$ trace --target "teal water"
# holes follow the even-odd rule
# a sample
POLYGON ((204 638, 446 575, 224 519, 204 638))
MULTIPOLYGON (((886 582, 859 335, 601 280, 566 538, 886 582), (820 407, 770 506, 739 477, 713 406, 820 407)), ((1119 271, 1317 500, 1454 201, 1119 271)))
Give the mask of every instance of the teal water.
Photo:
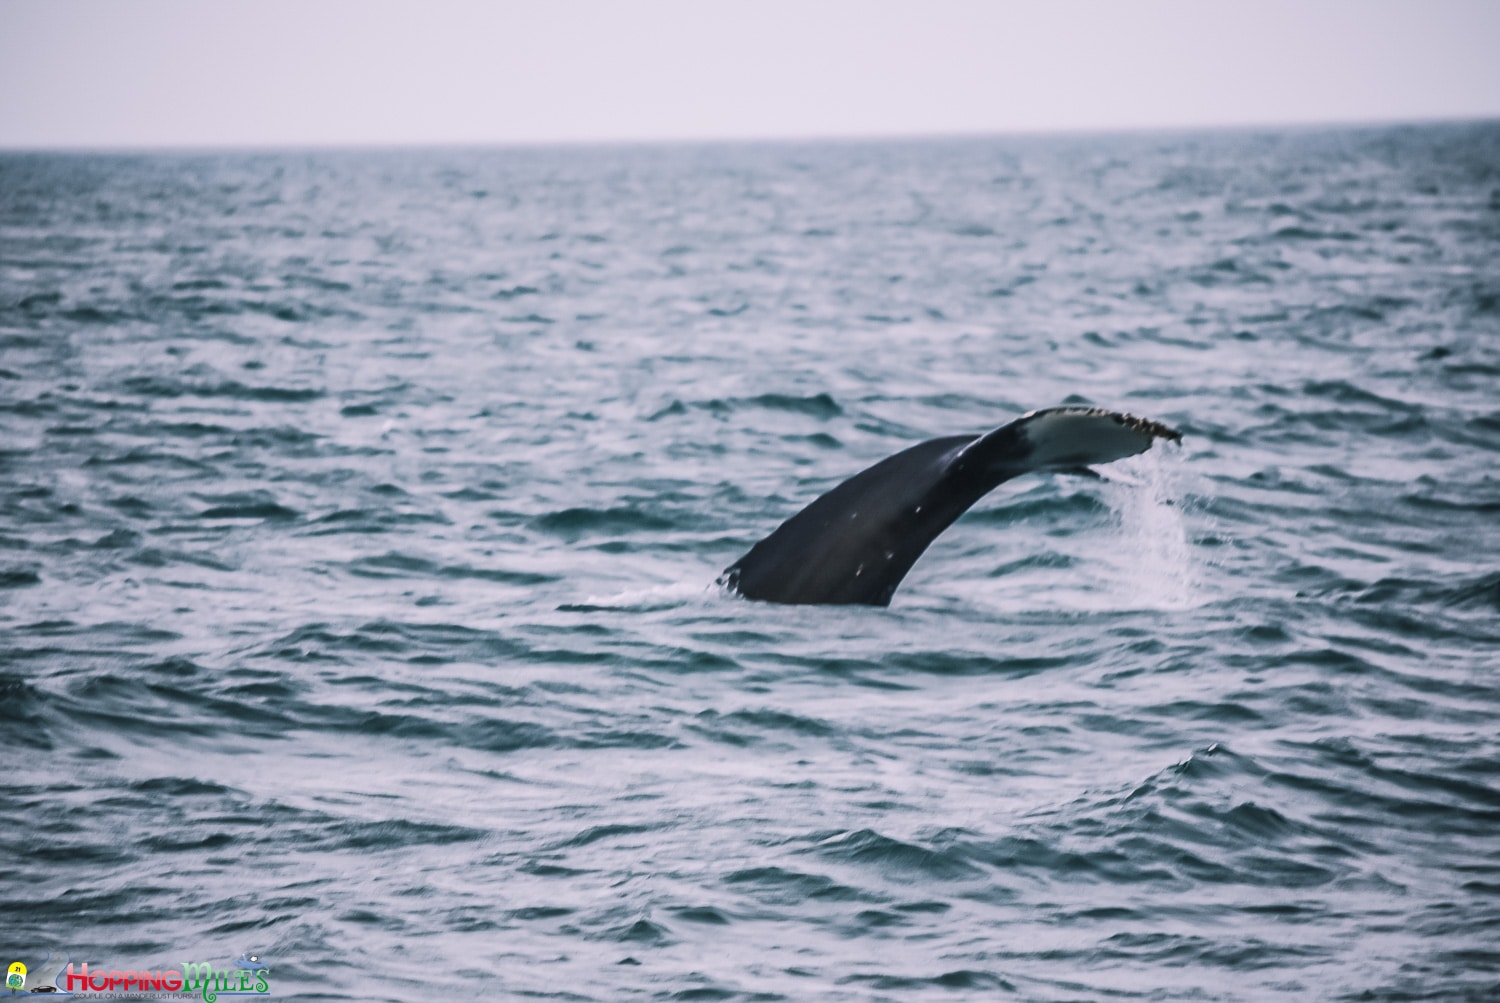
POLYGON ((1500 992, 1500 479, 1500 125, 882 143, 123 156, 0 155, 0 894, 2 958, 125 970, 263 957, 273 995, 300 999, 1035 1000, 1483 999, 1500 992), (1065 403, 1107 405, 1180 427, 1184 443, 1103 468, 1105 481, 1042 475, 1007 483, 936 542, 885 610, 772 607, 716 592, 716 574, 806 502, 867 464, 926 437, 988 430, 1029 409, 1065 403))

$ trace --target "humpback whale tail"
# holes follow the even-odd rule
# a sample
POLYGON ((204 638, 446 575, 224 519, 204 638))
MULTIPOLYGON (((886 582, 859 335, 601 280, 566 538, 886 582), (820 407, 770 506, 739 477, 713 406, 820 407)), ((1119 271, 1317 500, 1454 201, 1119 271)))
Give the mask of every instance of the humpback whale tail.
POLYGON ((723 572, 718 583, 746 598, 780 603, 888 605, 899 583, 931 542, 966 510, 1001 483, 1030 471, 1077 470, 1144 452, 1158 437, 1178 442, 1182 434, 1160 423, 1098 408, 1060 407, 1035 411, 983 435, 953 436, 926 441, 886 458, 835 487, 789 519, 723 572))

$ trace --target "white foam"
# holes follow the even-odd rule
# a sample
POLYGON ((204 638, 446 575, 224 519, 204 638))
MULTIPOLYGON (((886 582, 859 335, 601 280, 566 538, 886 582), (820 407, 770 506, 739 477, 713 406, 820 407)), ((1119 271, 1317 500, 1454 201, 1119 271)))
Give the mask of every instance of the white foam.
POLYGON ((723 592, 717 585, 706 585, 701 581, 684 581, 664 584, 641 589, 632 589, 609 595, 592 595, 583 599, 580 604, 593 607, 641 610, 663 609, 709 601, 723 592))
POLYGON ((1179 466, 1160 449, 1112 466, 1102 486, 1102 497, 1114 512, 1116 537, 1106 565, 1108 580, 1100 584, 1121 601, 1121 608, 1172 609, 1196 608, 1207 602, 1202 566, 1190 539, 1189 526, 1183 503, 1184 494, 1177 482, 1179 466))

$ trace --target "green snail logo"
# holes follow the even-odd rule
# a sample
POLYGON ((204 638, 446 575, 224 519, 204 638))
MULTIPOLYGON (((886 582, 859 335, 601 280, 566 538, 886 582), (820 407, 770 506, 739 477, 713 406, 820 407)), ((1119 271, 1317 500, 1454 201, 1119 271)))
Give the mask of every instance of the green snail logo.
POLYGON ((15 991, 24 990, 26 978, 26 966, 18 961, 10 964, 6 978, 6 988, 15 991))

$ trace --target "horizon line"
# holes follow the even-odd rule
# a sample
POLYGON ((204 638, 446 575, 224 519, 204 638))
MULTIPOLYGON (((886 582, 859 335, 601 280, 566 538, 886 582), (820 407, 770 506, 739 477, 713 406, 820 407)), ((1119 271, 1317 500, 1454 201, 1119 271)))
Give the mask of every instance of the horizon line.
POLYGON ((1408 117, 1331 118, 1326 120, 1249 120, 1240 122, 1038 127, 1033 128, 872 132, 868 133, 774 133, 738 135, 463 139, 440 140, 362 139, 328 141, 286 140, 253 140, 203 143, 170 141, 130 143, 65 142, 49 144, 12 143, 0 137, 0 154, 92 154, 103 155, 162 154, 367 152, 404 150, 605 148, 638 147, 829 144, 879 144, 907 141, 925 142, 1115 136, 1202 133, 1342 131, 1360 129, 1482 124, 1500 122, 1500 112, 1475 115, 1461 114, 1408 117))

